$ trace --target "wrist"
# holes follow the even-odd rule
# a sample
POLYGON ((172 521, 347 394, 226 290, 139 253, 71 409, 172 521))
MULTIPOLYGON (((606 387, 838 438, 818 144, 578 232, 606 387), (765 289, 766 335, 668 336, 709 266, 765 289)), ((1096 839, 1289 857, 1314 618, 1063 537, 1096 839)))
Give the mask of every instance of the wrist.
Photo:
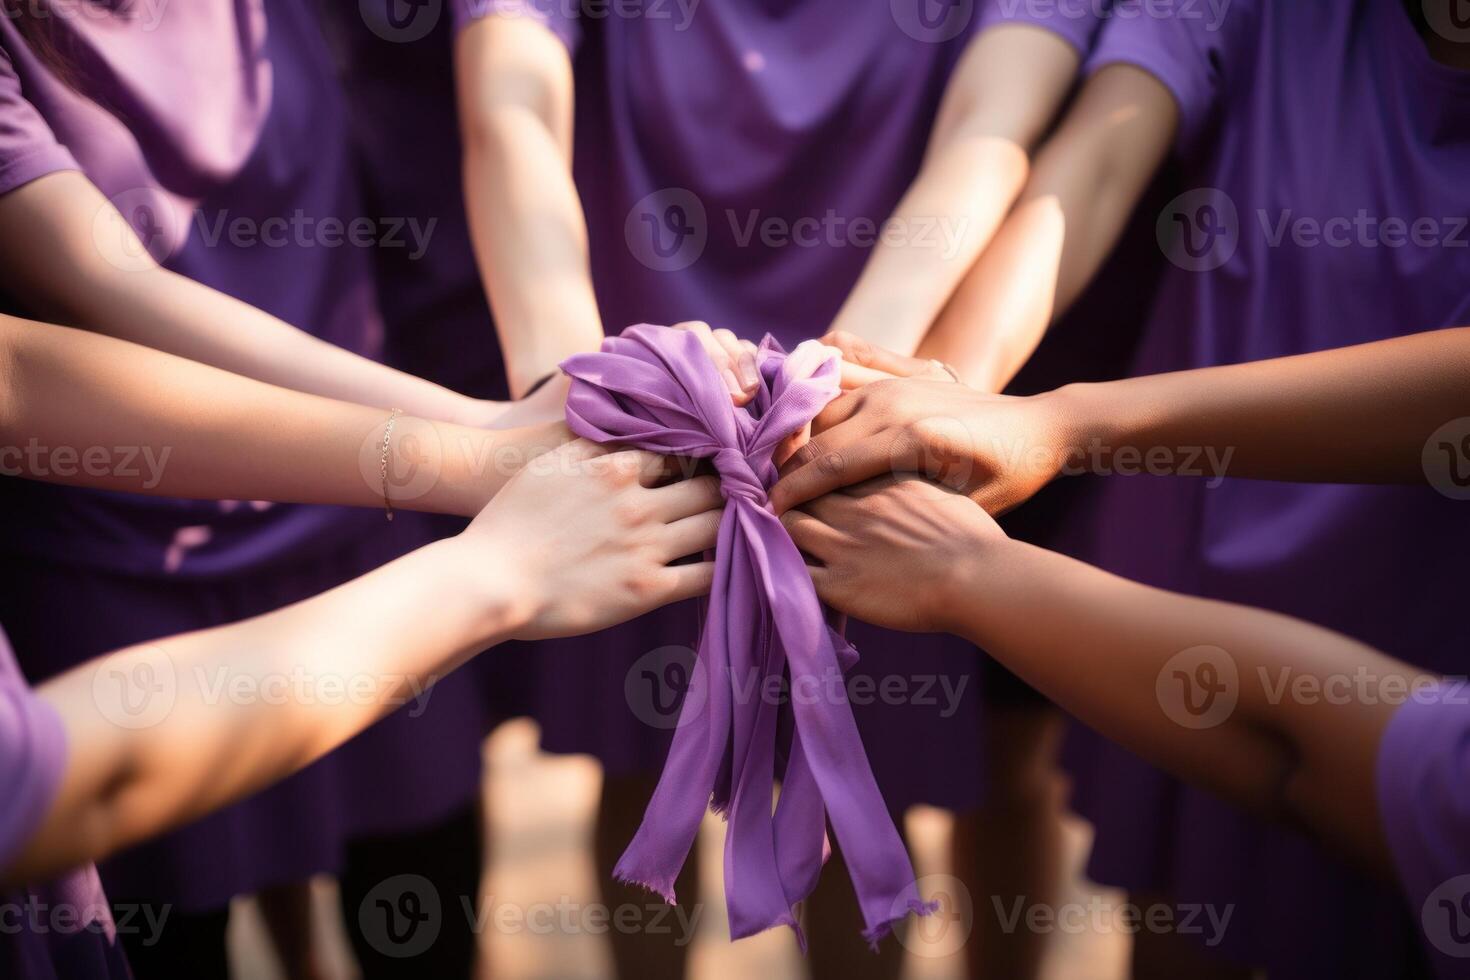
POLYGON ((1025 575, 1025 557, 1036 547, 997 533, 965 553, 939 584, 937 591, 942 611, 939 616, 942 631, 961 637, 983 648, 989 634, 988 626, 996 603, 1006 601, 998 598, 1008 589, 1019 587, 1015 579, 1025 575))
POLYGON ((487 548, 485 540, 472 537, 476 532, 472 529, 455 536, 439 540, 423 547, 421 551, 437 570, 438 595, 453 597, 467 617, 467 631, 472 642, 483 647, 493 645, 513 637, 533 621, 539 606, 525 578, 513 573, 513 557, 494 545, 487 548))
POLYGON ((1026 545, 998 531, 967 544, 957 555, 933 589, 936 610, 934 616, 940 631, 969 638, 989 596, 994 590, 994 578, 999 568, 1011 564, 1013 556, 1026 545))
POLYGON ((1069 475, 1098 472, 1103 461, 1119 443, 1123 435, 1122 425, 1117 413, 1110 383, 1071 383, 1036 398, 1043 399, 1055 445, 1062 456, 1062 474, 1069 475))

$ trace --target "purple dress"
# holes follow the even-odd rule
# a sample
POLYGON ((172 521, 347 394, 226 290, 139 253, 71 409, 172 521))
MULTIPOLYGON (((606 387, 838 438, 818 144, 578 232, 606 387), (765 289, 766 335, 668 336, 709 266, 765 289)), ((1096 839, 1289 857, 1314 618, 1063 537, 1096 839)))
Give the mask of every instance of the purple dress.
MULTIPOLYGON (((131 976, 117 938, 117 929, 95 868, 89 866, 44 884, 0 891, 0 975, 10 980, 60 980, 64 978, 127 978, 131 976)), ((35 696, 21 675, 4 632, 0 630, 0 786, 5 786, 5 800, 0 812, 0 869, 4 869, 41 825, 59 787, 66 764, 67 744, 62 722, 52 707, 35 696)))
MULTIPOLYGON (((1232 3, 1222 21, 1151 16, 1113 19, 1098 40, 1089 71, 1111 63, 1132 63, 1158 76, 1180 103, 1186 191, 1157 217, 1160 241, 1170 261, 1133 370, 1140 374, 1268 358, 1371 341, 1470 321, 1470 247, 1463 216, 1470 211, 1470 76, 1432 61, 1401 0, 1311 3, 1232 3)), ((1269 608, 1334 628, 1411 662, 1452 675, 1470 668, 1470 624, 1463 614, 1470 531, 1464 504, 1430 486, 1351 486, 1113 476, 1087 515, 1083 556, 1126 577, 1184 592, 1269 608)), ((1121 749, 1078 733, 1075 805, 1098 825, 1090 875, 1103 883, 1234 910, 1218 952, 1243 964, 1266 965, 1272 976, 1406 976, 1418 957, 1417 929, 1396 894, 1359 876, 1315 840, 1251 817, 1152 769, 1121 749)))
MULTIPOLYGON (((76 77, 65 83, 29 48, 10 17, 0 19, 0 195, 59 170, 80 170, 117 204, 155 258, 174 271, 236 297, 335 344, 371 357, 379 353, 382 331, 368 255, 328 225, 365 216, 349 155, 345 112, 320 30, 302 4, 283 0, 203 0, 166 6, 89 4, 87 15, 53 20, 76 77), (240 222, 260 237, 239 237, 240 222)), ((28 677, 35 681, 119 646, 253 616, 329 589, 421 543, 428 535, 413 514, 389 524, 374 510, 149 498, 0 479, 8 526, 0 547, 0 608, 28 677)), ((108 861, 101 869, 113 897, 173 903, 186 912, 220 908, 234 895, 338 869, 348 837, 418 829, 468 805, 477 794, 483 709, 477 689, 458 674, 435 689, 423 713, 399 712, 337 753, 257 796, 108 861)))
MULTIPOLYGON (((964 48, 981 29, 1009 14, 1054 31, 1085 52, 1099 17, 1060 15, 1029 17, 1014 3, 933 5, 829 0, 776 0, 698 5, 685 17, 671 4, 663 17, 574 16, 575 4, 505 0, 456 0, 452 7, 460 26, 478 17, 527 15, 544 23, 573 53, 576 88, 574 172, 589 227, 592 272, 603 322, 610 333, 634 323, 704 319, 754 341, 769 333, 787 348, 824 332, 856 280, 878 232, 917 173, 942 93, 964 48)), ((977 651, 954 638, 896 634, 853 622, 848 635, 861 656, 848 688, 884 799, 896 810, 920 802, 959 808, 974 805, 979 782, 977 651)), ((554 751, 594 753, 611 774, 656 773, 662 766, 699 630, 692 603, 584 639, 543 643, 532 672, 544 748, 554 751)), ((939 243, 945 231, 937 224, 913 231, 939 243)))
POLYGON ((1378 769, 1378 801, 1383 827, 1411 910, 1422 928, 1422 937, 1438 975, 1446 980, 1470 976, 1470 684, 1448 681, 1419 693, 1399 708, 1380 742, 1378 769))

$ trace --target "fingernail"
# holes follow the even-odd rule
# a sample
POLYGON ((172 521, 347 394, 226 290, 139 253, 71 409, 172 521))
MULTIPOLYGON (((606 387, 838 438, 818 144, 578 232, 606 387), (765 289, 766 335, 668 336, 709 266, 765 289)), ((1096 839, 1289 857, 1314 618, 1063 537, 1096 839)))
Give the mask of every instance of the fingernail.
POLYGON ((739 364, 744 386, 747 390, 753 390, 757 388, 760 381, 759 372, 754 359, 748 355, 740 357, 739 364))
POLYGON ((733 371, 727 367, 722 373, 726 384, 732 394, 739 394, 743 392, 743 387, 733 371))

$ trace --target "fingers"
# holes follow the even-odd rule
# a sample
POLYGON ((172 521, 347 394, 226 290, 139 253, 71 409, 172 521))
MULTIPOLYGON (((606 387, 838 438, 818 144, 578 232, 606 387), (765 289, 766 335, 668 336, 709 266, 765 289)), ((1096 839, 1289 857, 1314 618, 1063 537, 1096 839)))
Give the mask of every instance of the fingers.
POLYGON ((876 345, 858 336, 842 331, 833 331, 823 338, 822 342, 838 348, 843 352, 844 360, 851 362, 856 370, 851 375, 855 378, 869 376, 872 381, 887 376, 908 377, 945 372, 944 366, 935 361, 903 355, 876 345))
POLYGON ((753 343, 739 339, 734 333, 726 329, 714 330, 714 337, 731 358, 737 378, 743 391, 748 395, 753 395, 760 381, 756 358, 757 348, 753 343))
POLYGON ((843 445, 840 438, 833 439, 829 433, 812 440, 795 453, 791 462, 796 464, 773 487, 770 497, 775 512, 779 514, 843 487, 892 472, 898 447, 892 444, 893 440, 877 437, 864 438, 843 445))
POLYGON ((709 511, 717 511, 723 509, 723 498, 718 477, 702 476, 653 489, 650 495, 653 516, 664 523, 670 523, 709 511))
POLYGON ((711 591, 714 574, 714 565, 712 561, 670 566, 663 570, 663 580, 666 586, 660 605, 706 595, 711 591))
POLYGON ((674 329, 684 330, 695 335, 718 370, 736 405, 743 405, 750 401, 760 382, 756 366, 755 345, 740 341, 730 330, 712 330, 707 322, 699 321, 686 321, 674 325, 674 329))
POLYGON ((839 383, 842 390, 853 390, 881 380, 892 379, 895 375, 868 367, 848 360, 844 357, 840 364, 840 376, 839 383))
POLYGON ((671 561, 706 551, 715 547, 723 512, 716 510, 710 510, 669 523, 666 527, 664 540, 666 561, 671 561))
POLYGON ((828 562, 853 544, 847 536, 827 525, 810 514, 802 511, 790 511, 782 515, 781 520, 789 535, 801 551, 823 562, 828 562))

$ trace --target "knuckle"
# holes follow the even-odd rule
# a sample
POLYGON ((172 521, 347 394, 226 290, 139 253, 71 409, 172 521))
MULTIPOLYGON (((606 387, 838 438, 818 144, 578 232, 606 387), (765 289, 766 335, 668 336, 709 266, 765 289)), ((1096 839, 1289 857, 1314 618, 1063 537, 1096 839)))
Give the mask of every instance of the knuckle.
POLYGON ((648 516, 648 510, 638 501, 622 501, 614 505, 611 514, 612 520, 616 526, 627 529, 637 528, 644 524, 648 516))
POLYGON ((847 463, 845 458, 841 452, 836 450, 829 450, 820 454, 814 461, 815 467, 821 474, 834 477, 841 476, 845 470, 847 463))

